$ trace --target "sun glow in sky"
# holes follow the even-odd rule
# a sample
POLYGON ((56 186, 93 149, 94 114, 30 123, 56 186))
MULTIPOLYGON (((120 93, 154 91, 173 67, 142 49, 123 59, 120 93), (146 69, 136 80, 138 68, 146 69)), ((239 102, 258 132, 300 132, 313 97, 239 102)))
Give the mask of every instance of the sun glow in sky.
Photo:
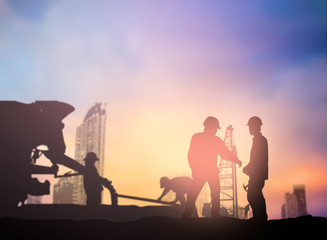
MULTIPOLYGON (((244 166, 248 163, 252 139, 245 124, 250 116, 257 115, 263 119, 262 133, 269 141, 269 178, 264 189, 270 218, 279 218, 285 192, 292 192, 293 184, 306 184, 308 212, 314 215, 327 216, 326 202, 327 198, 327 106, 326 1, 321 0, 241 1, 180 0, 156 1, 64 1, 38 1, 0 0, 0 86, 1 100, 15 100, 28 103, 38 100, 57 100, 69 103, 77 109, 66 118, 64 131, 68 155, 74 156, 75 129, 82 121, 88 109, 96 102, 107 102, 107 137, 105 167, 105 176, 112 180, 117 191, 122 194, 156 198, 160 196, 159 180, 161 176, 191 174, 186 158, 191 136, 195 133, 203 130, 202 122, 210 115, 219 118, 222 128, 217 134, 223 139, 227 125, 233 124, 238 155, 244 166)), ((246 195, 241 186, 248 180, 238 169, 239 205, 246 205, 246 195)), ((139 204, 123 199, 122 204, 139 204)))

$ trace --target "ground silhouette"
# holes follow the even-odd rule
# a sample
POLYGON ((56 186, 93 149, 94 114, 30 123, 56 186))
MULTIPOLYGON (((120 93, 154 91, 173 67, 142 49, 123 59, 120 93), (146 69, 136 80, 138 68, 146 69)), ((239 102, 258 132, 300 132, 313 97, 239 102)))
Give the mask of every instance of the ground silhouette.
POLYGON ((244 220, 225 217, 215 218, 193 218, 185 219, 159 216, 140 219, 135 221, 121 222, 116 222, 102 219, 82 220, 71 220, 67 219, 57 220, 34 220, 11 218, 4 218, 0 219, 0 239, 62 239, 180 239, 235 239, 239 240, 244 239, 308 239, 323 238, 327 224, 327 219, 320 217, 313 217, 309 215, 297 218, 281 220, 271 220, 261 224, 252 222, 248 220, 244 220))

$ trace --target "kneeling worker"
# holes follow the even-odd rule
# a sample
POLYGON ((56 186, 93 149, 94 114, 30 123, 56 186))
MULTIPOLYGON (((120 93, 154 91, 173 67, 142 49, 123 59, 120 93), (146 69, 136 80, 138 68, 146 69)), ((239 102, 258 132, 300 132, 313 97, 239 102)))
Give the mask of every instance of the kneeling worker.
POLYGON ((96 206, 101 204, 101 195, 103 188, 100 181, 100 177, 97 170, 95 166, 95 161, 99 160, 95 153, 93 152, 88 152, 84 160, 85 162, 84 185, 85 192, 87 197, 87 206, 96 206))

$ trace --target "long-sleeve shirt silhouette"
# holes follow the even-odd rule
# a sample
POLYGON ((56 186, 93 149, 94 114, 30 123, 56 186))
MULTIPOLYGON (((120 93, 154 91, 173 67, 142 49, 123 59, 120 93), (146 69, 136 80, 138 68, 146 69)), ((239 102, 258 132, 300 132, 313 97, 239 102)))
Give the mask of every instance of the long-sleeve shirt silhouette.
POLYGON ((205 132, 201 132, 193 135, 192 138, 188 154, 188 161, 191 168, 193 172, 201 173, 214 172, 219 172, 217 165, 217 156, 219 155, 225 159, 234 162, 238 162, 238 158, 226 147, 222 139, 215 135, 209 134, 205 132))
POLYGON ((249 177, 253 179, 257 179, 266 180, 268 179, 268 146, 267 139, 261 134, 256 136, 253 139, 253 143, 250 155, 250 161, 248 165, 249 173, 249 177))
POLYGON ((91 194, 100 192, 104 189, 103 188, 100 181, 100 177, 95 166, 87 164, 85 168, 84 181, 84 186, 86 194, 91 194))

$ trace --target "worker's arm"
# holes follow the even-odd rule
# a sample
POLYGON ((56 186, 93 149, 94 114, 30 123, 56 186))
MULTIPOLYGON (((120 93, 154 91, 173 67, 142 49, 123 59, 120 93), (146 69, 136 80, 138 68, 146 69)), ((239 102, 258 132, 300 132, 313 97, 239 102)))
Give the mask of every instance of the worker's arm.
POLYGON ((218 143, 219 155, 224 159, 235 163, 239 165, 240 168, 242 166, 242 162, 239 160, 237 156, 236 156, 226 147, 224 142, 220 139, 218 139, 218 143))
POLYGON ((164 189, 161 195, 161 196, 156 200, 161 201, 161 199, 171 190, 168 188, 164 188, 164 189))
POLYGON ((249 164, 246 164, 248 165, 243 168, 243 173, 248 174, 246 175, 250 175, 251 163, 250 165, 251 161, 249 164))
POLYGON ((196 139, 195 135, 193 135, 191 141, 188 153, 188 162, 191 169, 193 169, 194 165, 196 165, 197 156, 196 153, 195 145, 196 139))
POLYGON ((171 203, 177 203, 178 200, 177 195, 177 193, 174 201, 171 201, 171 203))
POLYGON ((252 151, 250 162, 244 167, 243 172, 248 175, 251 176, 257 176, 261 174, 267 175, 263 173, 268 171, 268 146, 267 141, 264 137, 259 143, 257 143, 256 147, 251 149, 251 153, 252 151))

